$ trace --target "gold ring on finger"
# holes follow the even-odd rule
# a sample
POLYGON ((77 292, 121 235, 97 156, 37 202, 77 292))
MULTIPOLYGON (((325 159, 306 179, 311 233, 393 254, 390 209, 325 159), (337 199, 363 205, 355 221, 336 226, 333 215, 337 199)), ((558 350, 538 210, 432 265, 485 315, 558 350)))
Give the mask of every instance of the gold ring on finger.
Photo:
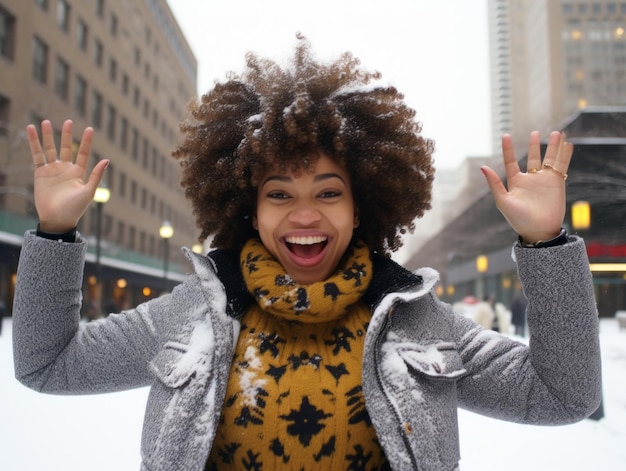
POLYGON ((33 168, 36 169, 43 166, 48 165, 45 163, 36 163, 38 164, 33 164, 33 168))
POLYGON ((528 170, 528 174, 529 173, 533 174, 538 173, 539 169, 535 168, 532 168, 528 170))
POLYGON ((562 180, 567 180, 568 175, 565 173, 560 171, 550 164, 544 163, 543 163, 542 167, 545 168, 547 168, 551 170, 564 179, 562 180))

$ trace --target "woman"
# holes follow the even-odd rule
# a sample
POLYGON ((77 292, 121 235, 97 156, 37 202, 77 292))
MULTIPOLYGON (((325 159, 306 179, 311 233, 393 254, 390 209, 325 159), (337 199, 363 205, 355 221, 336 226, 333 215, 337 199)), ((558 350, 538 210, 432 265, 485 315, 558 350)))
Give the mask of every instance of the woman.
POLYGON ((433 143, 421 137, 413 113, 395 88, 374 83, 381 76, 361 70, 351 54, 325 66, 312 59, 307 42, 302 39, 290 69, 249 55, 246 73, 223 82, 190 106, 192 117, 180 127, 186 136, 173 154, 183 162, 183 186, 191 199, 203 239, 211 235, 215 249, 205 257, 187 251, 195 272, 171 294, 89 324, 78 324, 85 241, 75 230, 109 162, 99 162, 84 182, 93 130, 85 129, 76 162, 71 157, 72 124, 64 123, 58 157, 49 121, 42 122, 42 145, 33 125, 27 128, 35 171, 35 200, 40 221, 38 230, 26 233, 20 261, 14 311, 15 376, 31 388, 52 393, 96 393, 151 385, 142 438, 142 470, 262 469, 337 469, 452 470, 459 466, 457 406, 500 419, 533 424, 567 424, 590 415, 600 402, 600 368, 597 319, 591 279, 583 241, 560 230, 565 210, 565 176, 573 149, 558 132, 552 133, 542 161, 539 133, 531 133, 527 172, 520 172, 509 136, 502 138, 508 191, 492 169, 482 168, 500 210, 520 237, 513 249, 527 297, 532 348, 483 328, 456 313, 433 294, 438 274, 427 267, 411 274, 387 257, 401 245, 400 235, 415 228, 413 221, 430 207, 433 143))

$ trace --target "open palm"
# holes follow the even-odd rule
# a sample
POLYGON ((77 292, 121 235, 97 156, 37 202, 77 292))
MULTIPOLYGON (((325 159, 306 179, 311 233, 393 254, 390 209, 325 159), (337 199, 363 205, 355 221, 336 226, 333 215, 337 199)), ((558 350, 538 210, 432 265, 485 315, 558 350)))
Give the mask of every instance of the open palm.
POLYGON ((515 157, 511 137, 506 134, 502 140, 503 156, 508 186, 507 190, 497 173, 487 166, 482 168, 498 208, 515 231, 528 243, 532 243, 553 238, 559 233, 564 219, 566 207, 565 182, 573 150, 573 146, 565 141, 563 133, 551 132, 543 162, 541 156, 539 132, 532 132, 530 138, 526 173, 522 172, 515 157))
POLYGON ((76 159, 73 162, 72 149, 72 122, 68 120, 63 123, 60 147, 57 155, 51 123, 46 120, 41 123, 42 138, 41 143, 34 125, 27 126, 27 133, 34 166, 34 190, 35 206, 39 217, 41 230, 54 233, 63 233, 75 228, 91 202, 109 161, 104 159, 96 165, 86 182, 87 168, 93 135, 91 127, 84 130, 76 159))

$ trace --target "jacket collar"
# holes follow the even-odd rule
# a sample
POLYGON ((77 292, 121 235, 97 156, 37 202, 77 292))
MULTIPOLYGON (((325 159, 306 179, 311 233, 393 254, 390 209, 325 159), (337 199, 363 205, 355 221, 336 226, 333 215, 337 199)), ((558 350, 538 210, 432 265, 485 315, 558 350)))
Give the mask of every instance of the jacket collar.
MULTIPOLYGON (((386 295, 393 293, 406 293, 410 297, 419 296, 423 291, 431 288, 438 279, 433 270, 424 269, 413 273, 389 258, 376 254, 372 255, 374 277, 363 297, 364 302, 373 310, 386 295)), ((227 314, 236 319, 240 319, 253 299, 246 288, 239 264, 239 251, 231 249, 217 249, 208 253, 206 257, 187 251, 187 254, 197 271, 198 262, 205 266, 207 258, 211 263, 212 268, 224 285, 228 301, 227 306, 227 314), (199 257, 204 259, 204 263, 196 259, 199 257)))

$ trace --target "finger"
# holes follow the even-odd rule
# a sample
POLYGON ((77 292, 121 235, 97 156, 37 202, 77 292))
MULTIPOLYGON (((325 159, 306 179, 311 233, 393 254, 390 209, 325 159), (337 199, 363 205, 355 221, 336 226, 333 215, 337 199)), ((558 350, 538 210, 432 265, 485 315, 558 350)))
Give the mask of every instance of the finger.
POLYGON ((72 162, 72 154, 73 140, 72 131, 73 125, 71 120, 66 120, 63 125, 62 130, 59 157, 61 161, 72 162))
POLYGON ((553 130, 550 134, 548 143, 544 157, 543 163, 551 166, 555 166, 556 159, 559 152, 562 141, 562 133, 553 130))
POLYGON ((482 172, 493 195, 497 205, 501 198, 507 194, 507 190, 498 175, 494 170, 487 166, 480 166, 481 172, 482 172))
POLYGON ((76 164, 86 169, 87 169, 89 162, 89 157, 91 146, 93 139, 93 128, 87 127, 83 132, 76 160, 76 164))
POLYGON ((43 149, 46 157, 46 162, 49 164, 56 161, 57 156, 52 127, 49 120, 44 120, 41 124, 41 129, 43 145, 43 149))
POLYGON ((93 196, 95 193, 103 177, 104 172, 109 165, 111 160, 106 159, 98 162, 90 174, 86 185, 88 186, 93 196))
POLYGON ((541 149, 540 134, 537 130, 530 133, 529 142, 529 148, 527 160, 527 172, 534 173, 541 169, 541 149))
POLYGON ((568 142, 567 141, 565 133, 561 133, 561 137, 559 149, 555 161, 555 166, 556 166, 565 173, 566 173, 569 167, 573 155, 574 145, 568 142))
POLYGON ((28 141, 34 167, 37 168, 46 164, 46 159, 42 149, 38 134, 35 125, 29 124, 26 129, 28 141))
POLYGON ((507 179, 511 179, 520 171, 518 163, 515 156, 514 148, 512 138, 509 134, 504 134, 502 137, 502 145, 503 161, 506 173, 507 179))

